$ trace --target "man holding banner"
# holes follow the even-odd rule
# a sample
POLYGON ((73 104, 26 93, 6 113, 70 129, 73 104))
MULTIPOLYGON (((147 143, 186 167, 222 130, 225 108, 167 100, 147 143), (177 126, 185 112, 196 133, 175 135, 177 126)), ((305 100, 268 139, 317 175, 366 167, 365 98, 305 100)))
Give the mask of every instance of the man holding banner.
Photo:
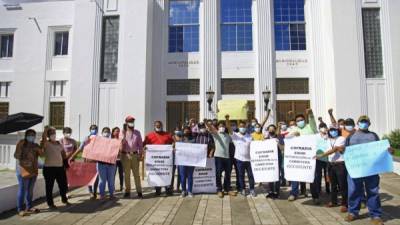
POLYGON ((358 125, 359 129, 352 135, 347 138, 346 143, 345 155, 344 156, 346 167, 349 173, 347 178, 349 195, 348 200, 348 214, 345 221, 352 221, 358 218, 362 199, 364 191, 364 186, 367 193, 367 205, 372 224, 380 225, 384 223, 381 218, 382 214, 381 202, 379 195, 379 173, 386 172, 390 172, 393 168, 392 159, 386 150, 387 148, 390 153, 393 153, 393 149, 387 144, 383 146, 379 145, 375 148, 372 142, 376 142, 380 140, 376 133, 369 131, 369 127, 371 123, 369 117, 364 115, 358 118, 358 125))

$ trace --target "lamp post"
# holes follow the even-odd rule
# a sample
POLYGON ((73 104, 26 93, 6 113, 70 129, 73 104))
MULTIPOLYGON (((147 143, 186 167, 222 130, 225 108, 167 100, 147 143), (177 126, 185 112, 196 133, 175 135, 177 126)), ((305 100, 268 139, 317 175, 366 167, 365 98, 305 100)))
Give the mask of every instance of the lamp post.
POLYGON ((207 90, 206 94, 208 106, 208 111, 212 111, 212 109, 211 104, 212 104, 215 92, 213 91, 212 90, 210 85, 208 92, 207 90))
POLYGON ((262 93, 264 100, 265 105, 264 107, 265 111, 268 111, 268 107, 271 95, 271 91, 267 88, 269 87, 266 87, 266 90, 262 92, 262 93))

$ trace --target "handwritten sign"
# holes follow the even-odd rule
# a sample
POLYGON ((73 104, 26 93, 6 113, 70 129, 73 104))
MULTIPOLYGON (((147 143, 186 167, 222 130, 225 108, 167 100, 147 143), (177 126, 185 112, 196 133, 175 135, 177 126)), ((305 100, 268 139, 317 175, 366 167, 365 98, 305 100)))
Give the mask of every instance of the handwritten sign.
POLYGON ((196 144, 177 142, 175 146, 176 151, 175 152, 175 164, 178 165, 189 166, 202 167, 206 167, 207 159, 207 145, 205 144, 196 144))
POLYGON ((278 148, 276 139, 271 139, 263 141, 252 141, 250 145, 250 151, 251 165, 254 177, 255 183, 262 182, 275 182, 279 180, 278 148))
POLYGON ((388 140, 381 140, 383 141, 370 142, 370 143, 348 146, 345 150, 344 156, 346 168, 351 178, 356 178, 365 177, 389 172, 393 172, 393 157, 389 154, 388 149, 390 145, 388 140))
POLYGON ((298 137, 285 139, 285 149, 284 162, 285 178, 289 181, 297 181, 302 182, 313 183, 314 179, 315 168, 316 160, 312 158, 316 155, 316 135, 307 135, 298 137))
POLYGON ((225 115, 229 114, 231 120, 247 120, 247 113, 248 109, 247 100, 239 100, 235 99, 233 100, 222 100, 218 101, 218 120, 225 120, 225 115))
POLYGON ((172 175, 173 159, 173 151, 172 145, 147 145, 145 161, 146 169, 146 174, 149 186, 157 187, 158 186, 169 186, 171 182, 172 175))
POLYGON ((205 168, 196 167, 194 171, 193 178, 193 193, 216 193, 217 189, 216 184, 216 175, 215 162, 214 158, 207 158, 207 162, 205 168))
MULTIPOLYGON (((317 140, 317 150, 316 154, 322 154, 326 152, 326 151, 330 149, 329 139, 325 139, 319 136, 319 134, 318 133, 317 140)), ((319 159, 319 160, 323 161, 328 162, 328 156, 327 156, 319 159)))
POLYGON ((67 177, 68 185, 70 188, 86 186, 91 184, 96 177, 97 176, 96 163, 78 162, 72 162, 66 172, 67 173, 67 177))
POLYGON ((118 156, 120 144, 120 140, 116 139, 112 139, 99 136, 96 136, 92 138, 91 137, 90 141, 84 148, 82 157, 87 159, 108 163, 115 164, 118 156))

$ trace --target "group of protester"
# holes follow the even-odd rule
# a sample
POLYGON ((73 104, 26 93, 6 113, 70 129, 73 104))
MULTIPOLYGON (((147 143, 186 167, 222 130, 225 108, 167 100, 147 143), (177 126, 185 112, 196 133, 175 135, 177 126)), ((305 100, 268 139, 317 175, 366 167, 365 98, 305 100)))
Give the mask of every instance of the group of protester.
MULTIPOLYGON (((231 121, 229 115, 225 115, 225 121, 207 120, 198 123, 193 119, 182 126, 177 126, 172 134, 165 130, 161 121, 154 121, 154 130, 146 135, 143 141, 140 131, 135 128, 135 118, 131 116, 126 117, 122 130, 117 127, 111 129, 105 126, 99 134, 97 125, 90 125, 90 133, 78 147, 77 142, 71 137, 72 131, 69 127, 63 128, 63 136, 62 140, 56 140, 56 129, 47 126, 39 144, 35 143, 37 133, 32 129, 25 131, 25 138, 18 143, 14 157, 18 160, 17 175, 19 183, 19 189, 17 199, 17 211, 22 216, 40 211, 32 206, 32 197, 34 185, 38 174, 38 156, 44 156, 44 162, 43 173, 46 185, 46 200, 50 209, 56 209, 53 200, 53 185, 57 182, 63 204, 69 204, 67 195, 68 187, 66 172, 70 162, 76 158, 85 148, 93 138, 99 135, 106 137, 120 140, 120 152, 116 164, 97 162, 98 177, 89 190, 92 199, 97 199, 97 189, 99 189, 99 199, 106 199, 106 185, 108 186, 109 198, 114 198, 115 188, 115 177, 118 169, 120 185, 120 191, 124 191, 124 197, 128 199, 131 195, 131 171, 133 175, 138 198, 143 198, 139 169, 140 163, 144 158, 146 145, 173 145, 178 142, 203 144, 207 144, 207 156, 215 159, 217 195, 222 198, 226 195, 233 196, 239 195, 256 197, 255 184, 250 161, 250 142, 268 139, 273 139, 277 141, 278 150, 280 181, 269 183, 266 198, 279 198, 281 187, 286 185, 283 163, 285 140, 289 138, 305 135, 316 135, 322 140, 327 140, 330 146, 316 155, 315 181, 310 184, 310 190, 314 204, 320 204, 321 182, 324 176, 326 184, 326 192, 330 194, 330 200, 325 206, 330 207, 340 205, 340 212, 349 212, 345 220, 352 221, 358 218, 361 205, 367 205, 373 224, 383 224, 381 218, 382 213, 379 195, 379 175, 360 178, 352 178, 347 174, 343 154, 347 146, 371 142, 380 140, 378 135, 368 129, 372 123, 367 116, 358 117, 357 124, 352 118, 335 120, 332 109, 328 111, 332 123, 328 126, 320 117, 318 127, 312 111, 308 109, 305 115, 301 114, 294 116, 290 111, 288 124, 284 121, 266 126, 269 114, 269 110, 265 119, 260 123, 254 118, 250 121, 231 121), (235 190, 231 184, 231 176, 233 168, 237 177, 235 190), (246 172, 248 180, 248 192, 246 188, 245 176, 246 172), (337 201, 340 192, 341 202, 337 201)), ((193 197, 193 180, 194 166, 173 166, 171 185, 164 187, 167 195, 173 195, 175 172, 178 171, 177 190, 181 192, 181 196, 193 197)), ((301 194, 307 197, 306 184, 294 181, 290 181, 291 189, 288 201, 295 201, 301 194)), ((155 187, 156 196, 161 195, 161 187, 155 187)))

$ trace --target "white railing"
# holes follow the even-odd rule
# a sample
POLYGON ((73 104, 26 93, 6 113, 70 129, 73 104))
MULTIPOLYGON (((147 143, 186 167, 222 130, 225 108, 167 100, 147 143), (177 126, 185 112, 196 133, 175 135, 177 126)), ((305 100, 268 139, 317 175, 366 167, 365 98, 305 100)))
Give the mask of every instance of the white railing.
POLYGON ((0 144, 0 169, 15 169, 16 165, 16 161, 14 157, 14 153, 15 151, 16 145, 14 145, 0 144))

